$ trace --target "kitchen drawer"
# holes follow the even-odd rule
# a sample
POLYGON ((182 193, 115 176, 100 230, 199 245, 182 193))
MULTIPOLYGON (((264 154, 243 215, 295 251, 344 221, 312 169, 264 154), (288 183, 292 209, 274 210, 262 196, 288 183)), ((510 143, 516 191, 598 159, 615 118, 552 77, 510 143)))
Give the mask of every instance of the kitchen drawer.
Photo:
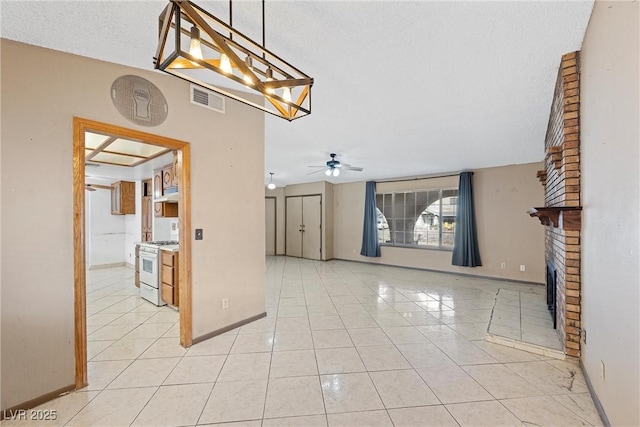
POLYGON ((175 277, 175 271, 173 267, 165 266, 167 265, 162 265, 161 277, 161 281, 166 283, 172 286, 176 285, 177 281, 177 277, 175 277))
POLYGON ((174 287, 168 284, 163 282, 161 285, 161 294, 162 300, 169 304, 174 305, 174 287))
POLYGON ((175 266, 174 265, 174 253, 169 251, 166 251, 162 250, 161 252, 161 256, 162 264, 171 267, 175 266))

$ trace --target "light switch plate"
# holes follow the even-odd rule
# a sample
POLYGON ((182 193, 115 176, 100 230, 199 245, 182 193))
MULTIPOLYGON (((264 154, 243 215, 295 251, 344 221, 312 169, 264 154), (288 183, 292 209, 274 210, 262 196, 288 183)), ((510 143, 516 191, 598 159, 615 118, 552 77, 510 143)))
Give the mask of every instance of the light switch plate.
POLYGON ((203 240, 203 229, 195 229, 195 240, 203 240))

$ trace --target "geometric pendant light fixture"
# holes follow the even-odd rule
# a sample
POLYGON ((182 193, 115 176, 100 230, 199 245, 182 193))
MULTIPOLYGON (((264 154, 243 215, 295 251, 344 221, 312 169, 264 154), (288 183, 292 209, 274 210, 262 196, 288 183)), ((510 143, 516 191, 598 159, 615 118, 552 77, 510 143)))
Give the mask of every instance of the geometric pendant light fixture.
POLYGON ((311 90, 313 79, 266 49, 264 45, 264 0, 262 4, 263 34, 262 44, 255 42, 219 19, 190 1, 184 0, 171 0, 159 17, 159 38, 157 50, 154 59, 155 68, 220 94, 290 121, 311 114, 311 90))

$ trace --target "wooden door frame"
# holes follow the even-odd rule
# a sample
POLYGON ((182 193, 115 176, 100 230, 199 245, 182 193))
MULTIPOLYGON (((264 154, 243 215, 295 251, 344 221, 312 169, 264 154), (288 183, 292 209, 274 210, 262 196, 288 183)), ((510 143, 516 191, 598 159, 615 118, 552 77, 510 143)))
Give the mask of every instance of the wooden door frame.
MULTIPOLYGON (((320 196, 321 209, 320 214, 320 224, 322 228, 323 224, 322 220, 323 214, 323 197, 322 193, 314 193, 310 194, 294 195, 289 196, 285 196, 285 225, 284 229, 285 233, 285 248, 284 255, 287 256, 287 239, 287 217, 288 213, 287 206, 287 199, 292 198, 301 198, 313 196, 320 196)), ((321 228, 320 248, 321 254, 320 261, 322 261, 324 241, 323 236, 323 229, 321 228)), ((302 256, 299 258, 304 259, 304 257, 302 256)), ((301 255, 305 252, 303 251, 301 255)), ((304 219, 304 216, 301 217, 304 219)))
MULTIPOLYGON (((277 223, 277 197, 275 196, 265 196, 265 200, 269 199, 273 199, 274 203, 274 235, 275 233, 274 240, 274 256, 277 256, 277 243, 278 239, 277 230, 278 230, 277 223)), ((285 226, 285 230, 286 232, 286 228, 285 226)), ((285 243, 286 245, 286 240, 285 243)))
POLYGON ((77 389, 88 386, 87 359, 86 302, 85 223, 85 132, 92 131, 144 142, 148 144, 170 148, 177 151, 180 188, 179 197, 179 230, 180 240, 179 279, 180 283, 179 292, 180 344, 185 347, 190 347, 192 343, 192 304, 191 271, 190 162, 190 144, 187 142, 82 118, 73 117, 73 206, 74 264, 75 375, 75 384, 77 389))

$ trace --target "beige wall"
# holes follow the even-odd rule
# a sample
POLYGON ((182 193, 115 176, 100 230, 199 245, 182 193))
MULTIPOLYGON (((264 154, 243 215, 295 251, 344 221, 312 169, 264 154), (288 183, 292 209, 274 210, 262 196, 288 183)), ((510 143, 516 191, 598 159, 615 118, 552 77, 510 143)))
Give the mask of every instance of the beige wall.
POLYGON ((139 70, 8 41, 2 39, 2 134, 2 320, 1 378, 3 392, 1 406, 7 408, 74 383, 73 243, 72 164, 72 118, 77 116, 191 142, 192 227, 204 229, 204 241, 192 241, 193 303, 193 336, 198 337, 233 323, 264 312, 264 223, 263 219, 264 113, 228 99, 226 116, 190 104, 188 83, 161 73, 139 70), (121 117, 110 100, 110 87, 116 77, 133 73, 149 80, 161 89, 169 104, 168 119, 161 125, 150 129, 138 126, 121 117), (229 298, 229 309, 221 311, 221 298, 229 298))
MULTIPOLYGON (((419 249, 382 246, 380 258, 368 258, 360 255, 362 236, 365 189, 365 182, 334 185, 334 258, 469 274, 540 283, 544 283, 544 228, 537 220, 528 216, 525 212, 533 206, 542 206, 544 202, 543 188, 536 176, 536 171, 542 168, 542 163, 528 164, 475 170, 473 178, 479 245, 483 266, 474 268, 451 266, 452 251, 419 249), (518 267, 525 264, 526 271, 521 273, 518 267), (501 268, 501 262, 506 263, 506 269, 501 268)), ((447 187, 458 187, 458 176, 377 184, 377 193, 447 187)))
POLYGON ((581 149, 583 217, 582 232, 582 325, 587 333, 587 339, 582 348, 582 362, 611 425, 640 426, 640 359, 639 355, 640 345, 639 208, 639 64, 639 2, 622 1, 606 2, 596 1, 582 47, 581 74, 581 149), (602 362, 606 368, 602 378, 602 362))

